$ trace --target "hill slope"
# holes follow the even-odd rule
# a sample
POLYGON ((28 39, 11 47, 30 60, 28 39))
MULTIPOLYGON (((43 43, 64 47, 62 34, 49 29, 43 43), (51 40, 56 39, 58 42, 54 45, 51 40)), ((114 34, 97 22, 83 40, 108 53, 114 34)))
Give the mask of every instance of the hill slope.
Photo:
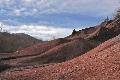
MULTIPOLYGON (((97 79, 95 80, 104 79, 108 80, 111 79, 118 79, 120 78, 116 76, 120 76, 118 70, 119 72, 119 60, 120 54, 119 56, 120 40, 120 36, 118 36, 120 33, 120 18, 116 18, 112 20, 107 19, 97 26, 84 29, 77 31, 73 30, 73 32, 70 36, 63 38, 57 39, 50 41, 42 43, 37 44, 26 48, 24 49, 20 49, 15 52, 11 53, 0 53, 0 66, 4 70, 0 70, 1 72, 1 78, 3 79, 5 78, 9 80, 18 79, 27 80, 25 79, 37 80, 35 79, 51 80, 56 79, 58 80, 63 79, 67 80, 72 79, 88 80, 86 79, 92 80, 97 79), (94 47, 99 46, 96 48, 94 47)), ((17 34, 17 36, 19 35, 20 36, 24 34, 17 34)))
POLYGON ((46 42, 41 44, 41 43, 24 49, 18 50, 15 52, 8 55, 9 54, 3 55, 1 55, 1 62, 7 64, 7 65, 16 66, 35 65, 39 65, 53 63, 58 63, 66 61, 72 59, 81 55, 94 48, 103 42, 120 34, 120 27, 118 21, 120 20, 116 19, 114 20, 106 20, 99 25, 97 26, 84 29, 77 31, 74 30, 72 34, 69 36, 65 38, 58 39, 46 42))
POLYGON ((120 35, 116 37, 107 41, 96 48, 85 54, 72 60, 68 61, 58 64, 52 64, 48 66, 35 68, 30 69, 26 69, 22 71, 14 71, 10 73, 9 72, 1 74, 1 79, 15 80, 19 79, 26 80, 26 79, 33 80, 40 80, 38 79, 45 80, 55 80, 53 79, 60 80, 75 80, 73 79, 82 80, 98 80, 102 79, 107 80, 119 80, 120 78, 120 63, 119 65, 120 57, 120 35))
POLYGON ((71 35, 66 38, 75 38, 80 37, 86 39, 91 40, 98 43, 99 44, 107 40, 116 36, 120 34, 120 19, 118 18, 112 20, 108 20, 104 19, 106 20, 104 21, 99 25, 92 27, 84 29, 77 31, 73 31, 72 35, 71 35))
POLYGON ((20 66, 25 65, 23 66, 32 65, 43 64, 54 63, 63 62, 67 60, 69 60, 81 55, 86 52, 90 50, 96 46, 94 43, 88 41, 81 38, 79 38, 77 39, 72 40, 66 39, 59 39, 55 40, 40 44, 36 45, 33 46, 16 52, 14 53, 9 54, 11 55, 6 55, 2 56, 1 54, 1 62, 7 64, 11 65, 12 66, 18 66, 18 65, 20 66), (77 53, 74 53, 75 52, 77 53))
POLYGON ((15 34, 11 34, 6 32, 0 32, 0 53, 11 52, 16 51, 18 49, 25 48, 31 46, 40 42, 41 42, 43 41, 34 38, 26 34, 20 33, 15 34))

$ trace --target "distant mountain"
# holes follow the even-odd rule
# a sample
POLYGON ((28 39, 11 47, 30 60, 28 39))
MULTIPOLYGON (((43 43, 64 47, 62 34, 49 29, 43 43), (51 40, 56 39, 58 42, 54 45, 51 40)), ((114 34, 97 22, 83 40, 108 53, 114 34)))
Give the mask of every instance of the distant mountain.
POLYGON ((28 35, 23 33, 19 33, 13 34, 6 32, 0 32, 0 52, 2 53, 4 53, 8 52, 6 53, 16 51, 18 49, 20 49, 28 47, 38 43, 42 42, 42 41, 32 37, 28 35))

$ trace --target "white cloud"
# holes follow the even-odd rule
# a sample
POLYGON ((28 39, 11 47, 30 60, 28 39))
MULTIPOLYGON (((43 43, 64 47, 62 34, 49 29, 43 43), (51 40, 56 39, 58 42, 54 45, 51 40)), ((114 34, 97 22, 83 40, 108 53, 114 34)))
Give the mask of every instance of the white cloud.
POLYGON ((23 2, 27 2, 28 3, 33 1, 31 0, 22 0, 23 2))
MULTIPOLYGON (((9 32, 14 33, 25 33, 30 35, 39 39, 46 40, 50 40, 54 38, 62 38, 67 36, 71 34, 73 29, 69 28, 54 27, 52 26, 36 25, 27 25, 15 26, 3 25, 2 27, 9 32)), ((1 24, 3 24, 2 22, 1 24)))
POLYGON ((66 0, 68 1, 62 1, 61 3, 57 3, 56 7, 57 5, 56 11, 61 12, 77 13, 78 13, 86 15, 90 14, 91 15, 96 15, 101 16, 106 15, 110 15, 116 8, 120 7, 120 1, 118 0, 74 0, 76 1, 70 0, 66 0), (58 6, 59 5, 61 6, 58 6))
POLYGON ((0 3, 6 3, 12 1, 10 0, 1 0, 0 3))
POLYGON ((31 5, 33 3, 31 2, 35 0, 22 0, 20 1, 24 4, 22 5, 31 5))
POLYGON ((14 15, 19 16, 21 15, 21 10, 14 10, 14 15))
POLYGON ((0 5, 6 6, 7 5, 8 6, 14 3, 14 0, 0 0, 0 5))
POLYGON ((32 4, 35 6, 32 6, 38 8, 41 12, 39 13, 44 12, 45 15, 47 10, 47 13, 58 13, 63 12, 72 13, 76 13, 85 14, 85 15, 89 13, 89 14, 98 15, 100 16, 112 14, 112 13, 116 8, 120 7, 120 1, 118 0, 73 0, 75 1, 71 0, 66 0, 68 1, 62 0, 33 0, 34 3, 32 4))
MULTIPOLYGON (((99 16, 109 15, 112 14, 115 9, 119 7, 120 7, 120 1, 118 0, 24 0, 18 1, 21 3, 17 3, 17 1, 15 0, 0 0, 0 5, 4 5, 4 3, 9 3, 7 4, 8 8, 10 4, 11 5, 21 8, 19 7, 24 8, 38 9, 37 10, 39 11, 36 11, 36 14, 40 14, 43 13, 41 14, 54 13, 58 13, 62 12, 73 13, 85 14, 85 15, 89 13, 89 14, 93 15, 91 14, 99 16), (16 2, 16 5, 13 3, 16 2)), ((27 12, 29 11, 26 9, 26 13, 27 12)), ((31 12, 30 10, 29 14, 31 12)), ((10 8, 12 8, 11 6, 10 8)))
MULTIPOLYGON (((115 9, 118 9, 116 8, 120 7, 120 0, 0 0, 0 13, 2 13, 6 15, 19 16, 35 16, 35 14, 40 15, 38 16, 37 17, 41 16, 41 14, 45 14, 62 13, 68 13, 84 15, 95 16, 103 16, 103 17, 108 15, 109 16, 110 14, 111 16, 115 9)), ((66 28, 56 28, 52 26, 47 26, 41 25, 37 26, 31 25, 11 26, 4 25, 5 29, 11 32, 18 33, 26 33, 38 38, 41 38, 45 40, 53 38, 54 35, 56 38, 60 37, 64 37, 68 35, 72 32, 72 29, 66 28)), ((9 21, 12 23, 14 23, 11 21, 17 22, 17 19, 16 21, 12 20, 9 21)), ((6 19, 5 21, 9 20, 10 19, 6 19)), ((29 20, 29 17, 28 18, 29 20)))

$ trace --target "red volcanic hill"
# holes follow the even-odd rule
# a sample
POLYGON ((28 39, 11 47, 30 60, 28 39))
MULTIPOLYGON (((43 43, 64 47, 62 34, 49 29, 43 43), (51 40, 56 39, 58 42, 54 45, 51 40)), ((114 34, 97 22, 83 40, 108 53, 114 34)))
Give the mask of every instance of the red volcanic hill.
POLYGON ((92 27, 84 29, 77 31, 75 31, 71 34, 73 35, 71 35, 66 38, 73 38, 80 37, 85 39, 92 40, 96 42, 101 43, 111 38, 115 37, 115 36, 120 34, 120 20, 119 19, 115 19, 113 20, 106 20, 101 23, 101 24, 94 27, 92 27))
POLYGON ((81 55, 95 47, 96 47, 96 44, 87 40, 80 38, 76 38, 78 39, 59 39, 44 43, 36 45, 33 46, 14 53, 12 53, 8 55, 4 55, 2 59, 1 57, 1 62, 7 64, 11 65, 12 66, 19 66, 17 65, 21 66, 26 65, 26 66, 29 65, 43 64, 54 63, 63 62, 67 60, 69 60, 81 55), (77 53, 74 53, 75 52, 77 53))
POLYGON ((3 63, 7 65, 15 67, 18 66, 29 66, 40 65, 52 63, 57 63, 64 62, 68 60, 70 60, 79 56, 85 53, 94 48, 103 42, 120 34, 120 30, 119 21, 120 21, 119 19, 109 20, 107 19, 99 25, 97 26, 84 29, 77 31, 73 30, 73 32, 70 36, 63 38, 58 39, 46 42, 35 45, 32 46, 24 49, 19 50, 13 53, 5 54, 4 55, 0 53, 0 57, 1 63, 3 63))
POLYGON ((120 58, 119 60, 120 54, 120 26, 120 18, 115 17, 113 20, 105 19, 101 24, 94 27, 92 27, 80 30, 79 31, 73 30, 73 33, 69 36, 62 38, 42 43, 40 43, 24 49, 18 50, 16 52, 10 53, 0 53, 0 79, 11 80, 19 80, 17 79, 24 80, 74 80, 102 80, 119 80, 120 78, 120 71, 119 73, 120 67, 120 58))
POLYGON ((105 42, 94 49, 81 56, 71 60, 61 63, 57 64, 53 64, 46 66, 36 68, 28 69, 23 69, 23 71, 17 71, 2 73, 0 77, 2 78, 0 79, 16 80, 20 79, 21 80, 27 80, 25 79, 32 80, 66 80, 100 80, 119 80, 120 78, 120 35, 116 37, 105 42))

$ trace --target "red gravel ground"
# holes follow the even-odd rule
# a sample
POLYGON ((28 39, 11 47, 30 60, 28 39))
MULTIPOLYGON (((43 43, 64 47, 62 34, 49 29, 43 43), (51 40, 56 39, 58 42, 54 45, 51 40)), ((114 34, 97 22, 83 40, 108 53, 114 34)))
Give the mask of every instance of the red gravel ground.
POLYGON ((118 36, 112 39, 107 41, 96 48, 81 56, 66 62, 56 64, 52 64, 48 66, 41 67, 30 69, 26 69, 22 71, 16 71, 10 72, 8 71, 4 73, 1 73, 0 76, 1 80, 120 80, 120 36, 118 36))

